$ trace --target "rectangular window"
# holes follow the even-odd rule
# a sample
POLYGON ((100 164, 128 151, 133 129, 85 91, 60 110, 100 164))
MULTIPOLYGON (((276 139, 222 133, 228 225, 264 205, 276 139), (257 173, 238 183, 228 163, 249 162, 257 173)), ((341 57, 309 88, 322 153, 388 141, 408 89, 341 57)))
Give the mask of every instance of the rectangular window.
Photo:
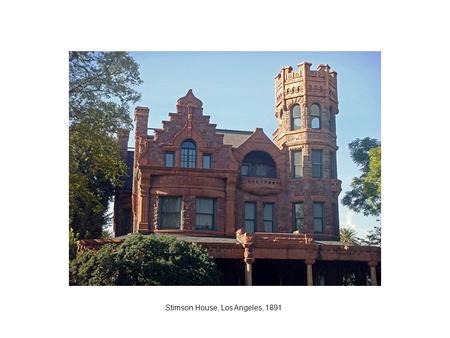
POLYGON ((336 122, 335 115, 330 108, 329 115, 330 113, 329 126, 329 130, 333 132, 337 131, 336 130, 336 122))
POLYGON ((312 177, 315 178, 322 178, 322 150, 312 150, 312 177))
POLYGON ((304 220, 303 203, 293 203, 292 207, 293 217, 293 231, 300 230, 301 233, 305 232, 304 224, 304 220))
POLYGON ((175 157, 174 152, 165 152, 165 167, 174 167, 174 159, 175 157))
POLYGON ((245 229, 246 233, 251 233, 255 232, 256 218, 256 203, 252 202, 245 202, 245 229))
POLYGON ((337 173, 336 164, 337 166, 336 159, 336 152, 334 151, 330 151, 330 178, 332 179, 336 179, 337 177, 337 173))
POLYGON ((323 203, 315 202, 313 204, 313 208, 314 228, 314 232, 322 233, 323 231, 324 211, 324 207, 323 203))
POLYGON ((335 230, 339 229, 339 224, 338 209, 338 205, 335 203, 333 203, 332 206, 332 225, 335 230))
POLYGON ((274 232, 274 203, 265 203, 263 204, 264 224, 264 231, 267 232, 274 232))
POLYGON ((211 198, 196 198, 196 229, 201 230, 214 230, 215 216, 215 200, 211 198))
POLYGON ((161 218, 160 223, 160 229, 176 229, 180 228, 181 212, 181 197, 160 197, 161 218))
POLYGON ((212 155, 210 154, 203 154, 203 162, 202 166, 204 169, 208 169, 212 168, 212 155))
POLYGON ((300 150, 292 151, 291 155, 292 167, 293 177, 295 178, 299 178, 303 176, 303 170, 302 151, 300 150))

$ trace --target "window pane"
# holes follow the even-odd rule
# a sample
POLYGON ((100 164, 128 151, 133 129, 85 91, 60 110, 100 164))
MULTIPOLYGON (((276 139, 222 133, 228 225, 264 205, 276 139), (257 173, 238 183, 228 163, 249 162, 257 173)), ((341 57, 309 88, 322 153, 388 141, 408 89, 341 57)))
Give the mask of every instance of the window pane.
POLYGON ((293 151, 293 161, 295 165, 300 165, 301 163, 301 151, 293 151))
POLYGON ((313 203, 313 217, 323 217, 323 204, 321 203, 313 203))
POLYGON ((315 164, 321 164, 322 162, 322 150, 312 150, 312 163, 315 164))
POLYGON ((172 229, 179 228, 180 224, 180 214, 178 213, 169 213, 171 214, 162 213, 161 216, 161 228, 170 228, 172 229))
POLYGON ((203 168, 207 169, 211 168, 211 155, 207 154, 206 154, 204 155, 203 156, 203 168))
POLYGON ((310 108, 310 114, 313 116, 320 116, 320 109, 319 105, 315 104, 312 104, 310 108))
POLYGON ((199 213, 213 214, 214 212, 214 201, 213 199, 205 198, 197 198, 196 201, 196 212, 199 213))
POLYGON ((180 212, 181 202, 181 198, 179 197, 162 197, 161 200, 161 207, 163 212, 180 212))
POLYGON ((246 202, 245 205, 245 219, 248 220, 254 220, 255 218, 255 205, 254 203, 250 203, 246 202))
POLYGON ((253 233, 254 231, 254 221, 245 221, 245 231, 248 233, 253 233))
POLYGON ((294 118, 293 123, 294 129, 300 129, 301 127, 301 118, 294 118))
POLYGON ((267 204, 264 204, 264 211, 263 209, 264 216, 264 220, 267 221, 272 221, 273 219, 273 204, 269 203, 265 203, 267 204))
POLYGON ((295 205, 294 203, 295 209, 295 217, 298 218, 302 218, 304 217, 303 210, 303 204, 301 203, 296 203, 295 205))
POLYGON ((315 129, 319 129, 320 127, 320 118, 316 117, 312 117, 311 122, 311 128, 315 129))
POLYGON ((207 229, 212 230, 213 228, 213 216, 211 215, 196 214, 196 228, 199 229, 207 229))
POLYGON ((323 232, 323 224, 322 219, 314 219, 314 231, 317 232, 323 232))
POLYGON ((271 221, 264 221, 264 231, 267 232, 273 232, 273 222, 271 221))
POLYGON ((168 167, 173 167, 174 165, 174 153, 172 152, 166 152, 165 155, 165 166, 168 167))
POLYGON ((196 166, 196 146, 194 142, 189 140, 182 142, 181 149, 181 167, 188 168, 195 168, 196 166))
POLYGON ((321 178, 322 176, 322 172, 321 168, 322 169, 321 165, 313 165, 312 170, 312 177, 315 178, 321 178))
POLYGON ((299 105, 294 105, 292 109, 292 117, 294 118, 299 117, 301 116, 301 112, 300 107, 299 105))

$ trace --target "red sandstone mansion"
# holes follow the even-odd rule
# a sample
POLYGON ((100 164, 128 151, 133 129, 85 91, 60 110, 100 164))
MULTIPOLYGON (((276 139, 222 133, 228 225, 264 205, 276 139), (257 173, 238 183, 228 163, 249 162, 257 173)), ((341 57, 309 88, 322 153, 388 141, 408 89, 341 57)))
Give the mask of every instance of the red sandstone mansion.
POLYGON ((190 90, 176 102, 176 113, 171 113, 161 129, 154 129, 153 135, 148 134, 149 107, 135 107, 135 151, 128 151, 128 132, 123 132, 119 137, 122 158, 127 162, 129 170, 124 187, 116 192, 114 211, 114 231, 119 240, 128 233, 169 234, 205 246, 216 261, 223 274, 223 284, 239 285, 342 285, 349 279, 356 285, 380 285, 380 247, 348 246, 339 242, 339 222, 338 207, 341 185, 336 168, 336 116, 338 112, 337 73, 327 65, 319 65, 316 70, 310 70, 311 64, 302 62, 295 71, 292 67, 284 67, 275 78, 275 115, 278 125, 270 140, 259 127, 254 131, 245 131, 218 129, 203 112, 203 103, 190 90))

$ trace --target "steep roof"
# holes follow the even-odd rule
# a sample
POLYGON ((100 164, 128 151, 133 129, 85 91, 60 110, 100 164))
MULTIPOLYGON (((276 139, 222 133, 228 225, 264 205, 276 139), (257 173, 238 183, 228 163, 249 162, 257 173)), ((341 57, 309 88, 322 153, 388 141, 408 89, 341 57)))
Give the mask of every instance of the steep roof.
POLYGON ((216 133, 218 134, 222 134, 224 135, 223 139, 223 143, 227 145, 231 145, 234 149, 238 147, 246 141, 253 133, 252 131, 229 130, 225 129, 216 129, 216 133))

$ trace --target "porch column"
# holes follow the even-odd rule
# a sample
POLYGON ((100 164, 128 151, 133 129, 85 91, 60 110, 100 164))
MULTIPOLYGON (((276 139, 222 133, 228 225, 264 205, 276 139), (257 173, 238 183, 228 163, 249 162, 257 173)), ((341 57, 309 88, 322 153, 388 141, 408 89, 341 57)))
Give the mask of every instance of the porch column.
POLYGON ((253 255, 253 251, 251 247, 250 246, 246 244, 244 247, 244 252, 245 272, 245 286, 249 286, 253 285, 252 274, 252 264, 254 263, 255 259, 253 255))
POLYGON ((373 286, 377 286, 377 280, 376 267, 378 264, 378 262, 376 261, 369 261, 368 264, 370 268, 371 285, 373 286))
POLYGON ((313 286, 313 274, 312 265, 314 264, 315 260, 310 258, 306 259, 305 258, 305 263, 307 266, 307 285, 309 286, 313 286))
POLYGON ((149 196, 150 182, 150 176, 142 176, 140 186, 140 194, 139 198, 140 202, 139 204, 140 208, 139 209, 140 213, 138 216, 138 232, 145 234, 149 232, 148 219, 149 196))

